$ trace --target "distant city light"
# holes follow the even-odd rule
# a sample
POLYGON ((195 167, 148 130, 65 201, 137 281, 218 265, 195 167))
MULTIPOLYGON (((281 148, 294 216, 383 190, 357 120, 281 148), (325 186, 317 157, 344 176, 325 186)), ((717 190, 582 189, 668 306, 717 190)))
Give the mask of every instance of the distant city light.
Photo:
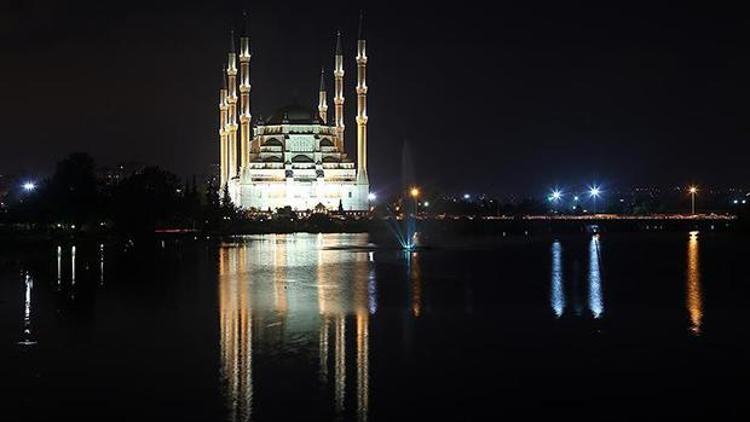
POLYGON ((464 194, 463 197, 466 200, 470 199, 471 195, 470 197, 470 194, 466 193, 468 194, 464 194))
POLYGON ((554 189, 551 194, 550 196, 550 200, 553 201, 557 201, 561 199, 562 197, 562 192, 559 190, 558 189, 554 189))
POLYGON ((692 195, 693 194, 697 192, 697 187, 693 186, 692 185, 689 189, 689 191, 692 195))
POLYGON ((427 201, 426 200, 423 204, 424 207, 429 207, 429 202, 427 201))
POLYGON ((578 197, 577 195, 573 197, 574 201, 578 201, 579 199, 579 195, 578 197))
POLYGON ((735 199, 734 201, 733 199, 733 204, 738 204, 739 202, 739 200, 735 199))
POLYGON ((415 198, 419 196, 419 189, 415 187, 412 187, 410 191, 410 195, 415 198))
POLYGON ((373 201, 377 199, 377 197, 375 193, 370 192, 368 195, 368 199, 369 201, 373 201))
POLYGON ((27 182, 23 184, 23 189, 28 192, 32 191, 36 189, 36 187, 35 183, 31 182, 27 182))

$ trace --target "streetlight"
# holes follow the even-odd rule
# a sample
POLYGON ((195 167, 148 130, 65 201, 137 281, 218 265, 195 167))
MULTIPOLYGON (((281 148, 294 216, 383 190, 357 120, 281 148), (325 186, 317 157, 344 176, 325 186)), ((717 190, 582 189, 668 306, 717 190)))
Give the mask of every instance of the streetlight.
POLYGON ((600 189, 597 185, 593 185, 589 187, 589 195, 593 202, 593 206, 592 208, 593 212, 597 213, 596 204, 596 200, 600 197, 601 193, 600 189))
POLYGON ((35 182, 27 181, 22 186, 25 191, 28 192, 34 191, 36 188, 36 184, 34 183, 35 182))
POLYGON ((691 214, 695 216, 695 196, 698 190, 696 186, 690 186, 689 188, 689 192, 691 196, 691 214))
POLYGON ((377 199, 377 195, 375 193, 371 192, 368 195, 368 200, 371 201, 371 202, 376 200, 377 199))
POLYGON ((593 198, 597 198, 600 196, 601 192, 599 188, 600 187, 593 185, 595 186, 590 187, 589 190, 589 195, 593 198))
POLYGON ((559 201, 562 197, 563 196, 562 192, 558 189, 553 189, 549 198, 550 200, 555 202, 559 201))
POLYGON ((414 213, 415 217, 417 215, 418 211, 418 197, 420 193, 419 189, 416 187, 412 187, 410 190, 410 194, 413 199, 414 213))

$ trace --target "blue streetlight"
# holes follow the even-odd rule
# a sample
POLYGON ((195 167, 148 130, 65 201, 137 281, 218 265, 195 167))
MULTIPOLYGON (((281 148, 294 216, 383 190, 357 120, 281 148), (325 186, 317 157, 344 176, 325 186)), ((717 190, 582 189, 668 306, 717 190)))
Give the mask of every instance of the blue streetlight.
POLYGON ((589 187, 589 195, 593 202, 592 210, 593 212, 597 212, 596 205, 596 201, 601 195, 601 190, 597 185, 593 185, 589 187))
POLYGON ((34 183, 35 182, 27 181, 22 186, 25 191, 28 192, 34 191, 36 188, 36 184, 34 183))
POLYGON ((559 201, 562 197, 563 196, 562 192, 558 189, 553 189, 549 197, 549 200, 555 202, 559 201))

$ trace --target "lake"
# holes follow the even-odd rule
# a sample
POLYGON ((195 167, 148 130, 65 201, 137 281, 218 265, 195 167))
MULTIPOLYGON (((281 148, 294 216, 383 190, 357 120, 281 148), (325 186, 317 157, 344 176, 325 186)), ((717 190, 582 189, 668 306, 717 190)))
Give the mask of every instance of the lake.
POLYGON ((2 420, 270 421, 275 420, 532 420, 547 418, 567 420, 746 419, 750 415, 744 389, 749 373, 750 279, 748 275, 749 241, 738 234, 687 233, 635 233, 466 239, 409 252, 373 244, 367 234, 302 234, 250 236, 219 240, 157 240, 141 243, 46 243, 3 247, 0 259, 0 387, 2 420))

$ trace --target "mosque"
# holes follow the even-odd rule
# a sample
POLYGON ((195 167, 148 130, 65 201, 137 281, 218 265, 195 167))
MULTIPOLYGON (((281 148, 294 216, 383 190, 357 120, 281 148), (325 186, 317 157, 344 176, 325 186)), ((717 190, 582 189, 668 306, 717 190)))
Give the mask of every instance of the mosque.
POLYGON ((297 105, 286 106, 273 113, 266 119, 252 117, 250 110, 250 68, 251 56, 249 32, 247 25, 240 39, 240 50, 236 52, 233 35, 221 89, 219 105, 220 181, 222 189, 226 187, 234 204, 242 209, 272 210, 288 206, 295 210, 311 210, 322 205, 331 210, 360 211, 369 209, 369 181, 367 171, 367 86, 366 81, 367 55, 362 19, 360 15, 356 57, 357 73, 356 93, 357 97, 357 155, 356 164, 345 151, 344 90, 344 61, 341 32, 337 34, 334 62, 334 110, 333 123, 329 119, 325 72, 321 70, 319 94, 317 111, 297 105), (237 65, 239 60, 239 82, 237 65))

